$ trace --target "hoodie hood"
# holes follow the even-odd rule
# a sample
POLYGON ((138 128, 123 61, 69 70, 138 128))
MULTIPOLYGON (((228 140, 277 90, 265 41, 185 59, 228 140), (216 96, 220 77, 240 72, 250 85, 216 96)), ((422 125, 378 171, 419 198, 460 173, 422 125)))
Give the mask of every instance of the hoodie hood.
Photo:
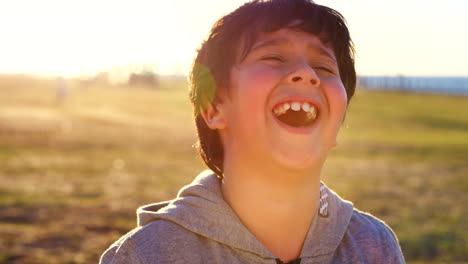
MULTIPOLYGON (((220 181, 213 172, 206 170, 196 177, 192 183, 182 188, 176 198, 170 201, 152 204, 141 207, 137 209, 138 225, 142 226, 157 220, 167 220, 175 223, 189 231, 236 249, 249 252, 258 255, 263 258, 277 258, 265 248, 243 224, 228 204, 224 201, 220 185, 220 181)), ((308 232, 300 258, 314 257, 329 254, 335 251, 344 236, 353 213, 353 205, 349 202, 343 200, 336 194, 322 184, 319 209, 308 232)))

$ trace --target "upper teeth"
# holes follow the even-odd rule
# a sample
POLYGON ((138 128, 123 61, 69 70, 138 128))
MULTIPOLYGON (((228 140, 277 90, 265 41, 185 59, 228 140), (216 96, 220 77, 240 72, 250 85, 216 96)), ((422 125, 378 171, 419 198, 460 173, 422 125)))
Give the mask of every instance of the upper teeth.
POLYGON ((301 104, 297 102, 293 102, 291 105, 291 109, 294 111, 299 111, 301 108, 301 104))
POLYGON ((310 104, 307 102, 302 102, 304 103, 298 102, 287 102, 285 103, 279 104, 275 107, 273 111, 276 116, 279 116, 285 113, 286 113, 286 111, 290 109, 294 111, 298 111, 302 110, 307 113, 307 118, 312 119, 316 118, 317 114, 317 110, 315 106, 310 104))

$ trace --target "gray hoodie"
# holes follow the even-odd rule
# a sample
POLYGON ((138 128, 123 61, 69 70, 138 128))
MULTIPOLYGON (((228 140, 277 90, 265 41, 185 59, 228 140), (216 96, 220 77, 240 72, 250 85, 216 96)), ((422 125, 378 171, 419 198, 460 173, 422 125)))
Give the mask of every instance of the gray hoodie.
MULTIPOLYGON (((119 239, 102 255, 100 263, 104 264, 133 263, 235 263, 266 263, 277 264, 282 262, 264 247, 242 223, 230 207, 223 199, 219 179, 210 171, 204 171, 191 184, 181 189, 176 199, 170 201, 143 206, 138 209, 138 227, 119 239)), ((370 215, 354 209, 351 203, 342 199, 324 185, 322 185, 319 209, 308 232, 300 257, 294 263, 404 263, 404 259, 397 240, 391 229, 381 221, 370 215)))

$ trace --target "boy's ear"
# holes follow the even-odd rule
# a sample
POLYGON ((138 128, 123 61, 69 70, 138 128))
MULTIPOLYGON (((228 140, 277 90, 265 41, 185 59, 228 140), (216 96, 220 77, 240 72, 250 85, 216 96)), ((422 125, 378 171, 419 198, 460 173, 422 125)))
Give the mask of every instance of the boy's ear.
POLYGON ((214 101, 218 101, 210 104, 208 106, 205 110, 201 112, 201 114, 205 122, 209 128, 214 130, 218 129, 220 130, 225 128, 226 126, 226 122, 225 115, 223 110, 222 103, 217 100, 214 101))

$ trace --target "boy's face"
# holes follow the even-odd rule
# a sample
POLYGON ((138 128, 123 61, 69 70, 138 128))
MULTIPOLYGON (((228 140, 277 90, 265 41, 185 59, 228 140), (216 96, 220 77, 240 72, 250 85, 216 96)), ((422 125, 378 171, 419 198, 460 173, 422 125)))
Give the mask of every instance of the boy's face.
POLYGON ((260 166, 267 166, 273 162, 289 168, 304 169, 315 167, 321 168, 331 148, 336 145, 336 138, 347 108, 347 95, 339 74, 337 61, 331 48, 323 44, 317 36, 308 33, 285 28, 274 32, 261 34, 245 59, 233 66, 230 75, 230 86, 227 93, 221 93, 221 103, 217 106, 224 119, 224 124, 219 130, 223 142, 226 159, 233 159, 237 162, 246 162, 253 161, 260 166))

